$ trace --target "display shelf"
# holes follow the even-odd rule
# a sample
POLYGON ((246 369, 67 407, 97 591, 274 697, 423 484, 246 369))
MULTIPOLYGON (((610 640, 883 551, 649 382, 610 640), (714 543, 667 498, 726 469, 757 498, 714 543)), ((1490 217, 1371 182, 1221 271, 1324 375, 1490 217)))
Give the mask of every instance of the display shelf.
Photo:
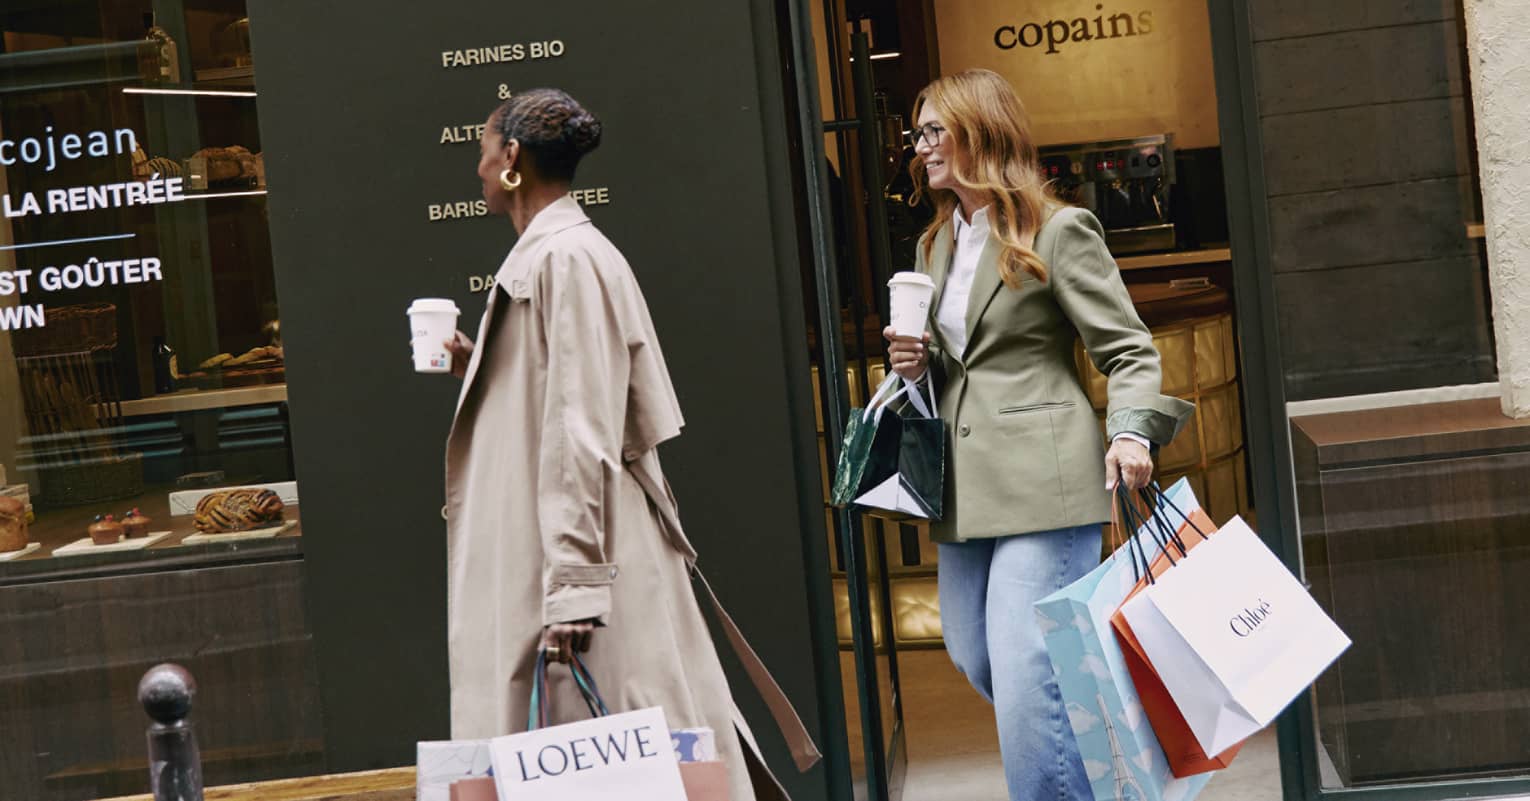
POLYGON ((1231 261, 1231 252, 1229 248, 1214 248, 1187 251, 1183 251, 1135 256, 1125 256, 1117 258, 1117 265, 1122 271, 1223 262, 1231 261))
POLYGON ((123 401, 121 405, 123 416, 130 417, 260 405, 287 401, 287 385, 279 384, 215 390, 191 390, 137 400, 123 401))
POLYGON ((234 67, 212 68, 197 70, 194 75, 197 85, 214 85, 220 87, 238 86, 245 87, 253 87, 255 74, 253 65, 234 67))
POLYGON ((32 553, 41 549, 42 544, 38 542, 31 542, 20 550, 18 550, 0 553, 0 562, 10 561, 22 558, 32 553))
POLYGON ((40 510, 37 521, 29 526, 29 539, 41 546, 0 562, 0 587, 32 581, 139 573, 146 570, 200 567, 301 555, 302 529, 300 507, 294 505, 284 509, 284 527, 278 536, 252 540, 218 541, 186 541, 199 533, 193 528, 193 516, 170 515, 169 496, 176 488, 170 485, 154 485, 136 498, 83 506, 40 510), (142 548, 131 550, 113 550, 111 546, 101 546, 55 558, 54 551, 80 541, 96 514, 122 513, 136 506, 151 520, 151 529, 159 538, 142 548), (168 530, 169 536, 157 535, 168 530))
POLYGON ((95 554, 108 552, 144 550, 172 536, 174 531, 156 531, 142 537, 126 538, 114 543, 97 544, 88 536, 53 550, 52 556, 56 558, 66 556, 95 554))

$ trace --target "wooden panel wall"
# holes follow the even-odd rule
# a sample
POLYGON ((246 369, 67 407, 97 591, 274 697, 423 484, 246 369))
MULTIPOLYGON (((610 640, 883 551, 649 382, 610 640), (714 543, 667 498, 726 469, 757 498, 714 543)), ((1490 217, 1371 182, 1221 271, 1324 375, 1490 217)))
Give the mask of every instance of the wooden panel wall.
POLYGON ((1469 105, 1456 0, 1360 0, 1336 4, 1326 0, 1252 0, 1258 93, 1287 399, 1298 400, 1492 380, 1495 376, 1483 265, 1478 243, 1467 238, 1464 223, 1481 219, 1473 185, 1469 105))
POLYGON ((172 571, 121 577, 49 582, 0 588, 0 725, 0 796, 10 800, 74 801, 147 791, 146 732, 148 721, 136 698, 137 682, 150 666, 171 660, 191 670, 200 688, 192 714, 204 759, 204 781, 209 785, 319 773, 323 768, 323 731, 311 637, 306 621, 302 561, 292 560, 227 567, 172 571))

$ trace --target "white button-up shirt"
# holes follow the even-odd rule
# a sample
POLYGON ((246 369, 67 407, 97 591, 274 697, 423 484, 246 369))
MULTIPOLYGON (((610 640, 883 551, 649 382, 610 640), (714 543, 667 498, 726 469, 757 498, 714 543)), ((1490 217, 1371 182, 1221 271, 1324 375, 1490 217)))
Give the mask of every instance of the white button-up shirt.
POLYGON ((940 307, 937 311, 936 322, 952 355, 961 358, 967 344, 966 317, 972 287, 982 252, 990 235, 987 207, 974 212, 970 223, 963 219, 959 204, 953 215, 954 246, 951 265, 946 279, 940 307))

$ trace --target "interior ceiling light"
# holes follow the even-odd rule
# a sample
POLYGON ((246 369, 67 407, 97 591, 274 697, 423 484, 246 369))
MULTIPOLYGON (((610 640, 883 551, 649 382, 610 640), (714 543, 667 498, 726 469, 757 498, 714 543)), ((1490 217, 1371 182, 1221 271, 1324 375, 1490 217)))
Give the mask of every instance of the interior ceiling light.
POLYGON ((199 96, 234 97, 256 97, 257 93, 253 91, 185 89, 164 89, 129 87, 122 90, 125 94, 160 95, 199 96))

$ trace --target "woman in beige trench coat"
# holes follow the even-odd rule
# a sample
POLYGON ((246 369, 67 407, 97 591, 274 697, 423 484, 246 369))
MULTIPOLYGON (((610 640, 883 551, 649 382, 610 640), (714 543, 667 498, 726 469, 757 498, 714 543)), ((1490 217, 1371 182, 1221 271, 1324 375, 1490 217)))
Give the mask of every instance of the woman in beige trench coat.
MULTIPOLYGON (((485 738, 524 730, 538 649, 565 664, 579 650, 614 712, 661 706, 673 728, 711 727, 730 774, 731 801, 784 798, 733 701, 688 575, 696 554, 685 540, 655 447, 679 434, 683 421, 643 296, 625 259, 591 222, 568 193, 577 163, 600 141, 601 123, 562 91, 545 89, 518 94, 491 114, 482 138, 479 174, 490 213, 509 217, 520 237, 499 269, 475 343, 459 332, 452 344, 455 372, 464 379, 447 447, 450 676, 453 738, 485 738)), ((555 725, 588 715, 568 672, 551 670, 550 717, 555 725)), ((802 765, 811 747, 793 743, 802 765)))

